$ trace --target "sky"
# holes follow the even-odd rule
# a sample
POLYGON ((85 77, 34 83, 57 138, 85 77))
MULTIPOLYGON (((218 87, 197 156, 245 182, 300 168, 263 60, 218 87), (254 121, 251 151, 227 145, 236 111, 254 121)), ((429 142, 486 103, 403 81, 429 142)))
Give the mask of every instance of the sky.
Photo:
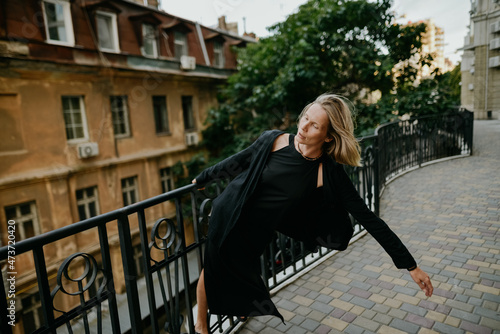
MULTIPOLYGON (((195 21, 197 21, 206 26, 216 26, 220 16, 226 15, 226 22, 238 22, 239 33, 248 32, 253 32, 261 38, 269 35, 266 28, 278 22, 284 21, 288 15, 297 11, 298 7, 308 0, 181 0, 161 0, 161 8, 171 14, 195 21)), ((398 16, 398 23, 414 22, 426 19, 432 19, 437 26, 444 29, 445 57, 449 58, 455 64, 460 61, 462 52, 456 50, 463 47, 464 38, 468 31, 469 20, 470 0, 394 0, 393 8, 398 16)))

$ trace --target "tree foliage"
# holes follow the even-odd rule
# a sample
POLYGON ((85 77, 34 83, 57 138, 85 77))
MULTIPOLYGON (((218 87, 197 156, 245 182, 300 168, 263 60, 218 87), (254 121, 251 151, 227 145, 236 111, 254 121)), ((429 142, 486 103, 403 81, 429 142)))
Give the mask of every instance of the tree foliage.
MULTIPOLYGON (((220 108, 212 111, 208 119, 209 129, 204 135, 210 142, 211 148, 227 147, 221 140, 230 142, 237 149, 257 135, 264 129, 293 127, 296 118, 303 107, 321 93, 329 91, 344 95, 357 103, 361 102, 365 93, 378 90, 384 95, 392 91, 396 83, 393 70, 395 65, 411 57, 421 47, 420 36, 425 26, 403 26, 396 24, 389 0, 374 2, 366 0, 349 1, 337 0, 314 0, 306 3, 284 21, 269 28, 271 35, 238 51, 239 64, 237 73, 229 78, 228 84, 223 91, 220 108), (217 142, 215 133, 222 134, 217 142)), ((398 81, 409 81, 417 72, 402 70, 398 81)))

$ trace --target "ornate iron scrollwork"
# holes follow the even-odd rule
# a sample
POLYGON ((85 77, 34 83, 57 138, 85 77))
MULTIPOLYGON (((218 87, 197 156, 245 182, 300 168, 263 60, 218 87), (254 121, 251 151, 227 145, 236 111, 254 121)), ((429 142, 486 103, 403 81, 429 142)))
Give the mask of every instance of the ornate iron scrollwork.
POLYGON ((182 248, 182 239, 178 232, 175 224, 173 220, 166 218, 161 218, 156 221, 153 227, 150 235, 151 239, 149 246, 150 255, 153 248, 163 251, 165 262, 155 260, 151 255, 150 258, 158 267, 156 271, 165 313, 166 319, 164 326, 165 331, 172 333, 179 333, 181 325, 184 321, 180 311, 180 288, 179 283, 180 279, 179 264, 179 260, 178 256, 181 252, 182 248))
MULTIPOLYGON (((152 229, 151 234, 151 241, 149 245, 150 252, 153 247, 159 250, 168 252, 168 255, 176 254, 180 249, 181 245, 181 241, 176 230, 175 223, 171 219, 165 218, 161 218, 156 221, 152 229), (166 229, 165 234, 161 235, 163 227, 166 229), (159 240, 160 244, 157 244, 159 240)), ((152 260, 156 262, 153 258, 152 260)))
MULTIPOLYGON (((78 314, 82 316, 85 333, 90 333, 90 328, 88 316, 88 311, 95 306, 97 309, 97 325, 98 333, 102 333, 102 310, 101 306, 102 300, 102 296, 107 284, 107 279, 103 270, 99 268, 97 262, 93 256, 86 253, 78 252, 66 258, 59 268, 56 279, 57 285, 51 292, 52 304, 54 310, 61 313, 66 316, 70 313, 57 308, 54 304, 54 299, 59 292, 71 296, 78 296, 80 300, 80 306, 72 309, 71 311, 78 310, 78 314), (98 283, 97 278, 99 272, 103 273, 103 279, 96 292, 96 299, 92 303, 90 299, 85 300, 85 292, 89 291, 91 287, 98 283), (72 277, 70 271, 70 267, 79 261, 83 261, 77 268, 83 268, 82 273, 77 277, 72 277), (77 286, 73 290, 67 285, 77 286)), ((73 315, 67 318, 65 322, 69 333, 73 333, 72 326, 69 322, 77 316, 73 315)))

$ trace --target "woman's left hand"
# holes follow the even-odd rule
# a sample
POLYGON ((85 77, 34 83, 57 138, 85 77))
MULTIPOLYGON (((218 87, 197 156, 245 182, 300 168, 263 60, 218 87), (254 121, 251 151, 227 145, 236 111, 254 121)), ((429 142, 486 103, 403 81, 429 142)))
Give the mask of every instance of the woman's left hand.
POLYGON ((433 287, 430 279, 427 273, 426 273, 421 269, 418 266, 417 268, 409 272, 411 276, 414 281, 415 281, 425 294, 425 295, 429 297, 432 296, 433 292, 433 287))

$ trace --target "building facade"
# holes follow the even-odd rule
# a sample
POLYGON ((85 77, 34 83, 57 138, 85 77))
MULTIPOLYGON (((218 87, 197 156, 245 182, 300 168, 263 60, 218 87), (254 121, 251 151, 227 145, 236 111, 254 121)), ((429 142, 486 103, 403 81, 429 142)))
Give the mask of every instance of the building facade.
POLYGON ((470 25, 470 29, 464 40, 464 51, 462 56, 461 69, 462 78, 461 95, 461 103, 464 108, 473 111, 476 119, 500 119, 500 1, 496 0, 471 0, 470 25))
MULTIPOLYGON (((219 29, 211 28, 171 15, 157 8, 158 1, 100 0, 4 0, 0 6, 0 246, 7 245, 7 228, 9 221, 15 221, 17 242, 133 203, 173 189, 176 180, 172 168, 176 163, 188 160, 196 153, 207 111, 217 105, 217 89, 236 68, 236 55, 233 48, 242 47, 256 40, 219 29)), ((29 333, 39 326, 41 313, 31 254, 17 255, 17 310, 19 323, 14 331, 29 333)), ((97 232, 83 232, 63 242, 53 243, 44 250, 52 283, 61 262, 69 255, 81 251, 98 256, 97 232)), ((151 220, 171 214, 173 208, 167 204, 158 207, 148 214, 151 220)), ((112 255, 113 268, 120 272, 121 264, 120 253, 117 248, 112 255)), ((111 249, 117 232, 116 226, 109 227, 111 249)), ((72 301, 64 299, 56 301, 62 306, 71 307, 72 301)), ((123 290, 123 282, 115 282, 117 290, 123 290)))

